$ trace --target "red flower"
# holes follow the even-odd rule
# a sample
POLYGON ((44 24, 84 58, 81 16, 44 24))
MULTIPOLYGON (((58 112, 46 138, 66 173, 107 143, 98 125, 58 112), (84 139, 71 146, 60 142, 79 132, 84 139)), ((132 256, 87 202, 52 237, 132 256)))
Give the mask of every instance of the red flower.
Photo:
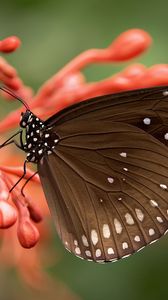
POLYGON ((16 50, 20 45, 20 40, 19 38, 15 36, 10 36, 12 37, 5 38, 4 40, 0 41, 0 51, 6 53, 12 52, 16 50))
MULTIPOLYGON (((49 280, 48 276, 42 271, 42 260, 41 253, 49 242, 50 238, 50 234, 48 226, 46 226, 45 222, 40 222, 42 218, 48 216, 49 212, 45 201, 43 193, 40 187, 38 176, 35 176, 33 181, 28 184, 27 188, 26 197, 23 197, 20 192, 23 183, 18 185, 10 195, 9 190, 21 176, 23 171, 22 163, 23 157, 13 152, 9 146, 4 149, 1 149, 0 164, 0 228, 6 229, 0 231, 1 244, 0 251, 0 262, 9 265, 16 266, 21 275, 29 284, 35 288, 41 288, 41 286, 44 282, 49 280), (37 247, 33 247, 37 242, 39 238, 39 231, 41 236, 39 244, 37 247), (23 248, 32 248, 27 254, 26 251, 28 250, 23 248), (28 194, 35 195, 35 198, 31 198, 28 194)), ((28 170, 29 177, 33 172, 28 170)))
MULTIPOLYGON (((42 216, 40 212, 28 196, 23 196, 20 192, 20 185, 16 186, 10 193, 10 189, 14 186, 16 179, 14 180, 11 175, 16 175, 20 178, 23 172, 23 167, 7 167, 2 165, 0 168, 0 224, 0 228, 8 228, 14 224, 18 217, 18 227, 17 232, 18 238, 22 246, 26 248, 30 248, 34 246, 37 242, 39 238, 39 233, 37 229, 31 220, 38 222, 42 220, 42 216), (16 208, 12 205, 15 204, 16 208)), ((25 179, 30 177, 34 173, 28 169, 25 179)), ((39 179, 36 174, 32 179, 32 180, 39 183, 39 179)))
MULTIPOLYGON (((31 110, 41 118, 48 117, 68 105, 99 95, 138 88, 168 84, 168 65, 165 64, 155 65, 149 68, 141 64, 135 63, 116 74, 110 77, 97 82, 87 82, 82 72, 84 68, 93 63, 116 63, 125 62, 138 56, 148 49, 152 40, 149 34, 142 30, 138 29, 132 29, 123 33, 113 41, 111 45, 104 49, 94 49, 88 50, 82 53, 75 58, 51 78, 45 82, 35 96, 32 89, 24 84, 15 70, 4 58, 0 57, 0 81, 8 87, 13 89, 15 93, 27 101, 31 110)), ((34 246, 39 239, 39 231, 35 223, 42 221, 42 215, 36 205, 34 199, 30 198, 32 186, 36 183, 39 187, 40 185, 38 176, 33 177, 32 183, 27 188, 26 196, 21 195, 21 184, 17 185, 10 194, 9 191, 16 181, 16 177, 21 177, 24 168, 19 166, 12 167, 14 158, 12 153, 7 152, 11 158, 8 167, 1 160, 0 173, 0 228, 6 228, 13 226, 9 232, 13 239, 16 231, 20 244, 25 248, 30 248, 34 246)), ((4 133, 10 129, 18 125, 21 111, 25 109, 22 107, 11 113, 0 122, 0 132, 4 133)), ((20 44, 18 37, 10 37, 0 42, 0 51, 4 53, 14 51, 20 44)), ((39 202, 43 197, 38 190, 36 196, 39 208, 39 202)), ((13 101, 15 100, 8 95, 2 92, 3 97, 8 100, 13 101)), ((32 171, 28 170, 25 179, 31 177, 32 171)), ((44 209, 43 214, 48 214, 48 210, 44 209)), ((43 224, 39 229, 44 230, 43 224)), ((5 244, 7 241, 3 233, 5 244)))

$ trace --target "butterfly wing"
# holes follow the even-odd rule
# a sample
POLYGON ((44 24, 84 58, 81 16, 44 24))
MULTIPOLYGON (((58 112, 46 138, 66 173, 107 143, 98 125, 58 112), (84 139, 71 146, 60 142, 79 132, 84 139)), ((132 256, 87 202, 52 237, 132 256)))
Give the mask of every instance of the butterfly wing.
POLYGON ((166 145, 168 145, 168 87, 157 87, 137 90, 102 96, 78 103, 67 108, 61 111, 47 120, 46 125, 57 128, 60 125, 66 122, 70 124, 76 122, 79 120, 85 120, 86 122, 90 122, 90 120, 101 121, 107 120, 111 120, 115 122, 122 122, 130 124, 138 127, 148 132, 158 139, 166 145))
POLYGON ((38 169, 45 194, 55 222, 58 233, 66 248, 79 257, 96 261, 112 261, 129 255, 137 251, 146 245, 156 240, 165 233, 168 227, 168 158, 167 147, 145 132, 131 125, 109 121, 97 122, 93 121, 87 122, 81 120, 79 129, 79 122, 75 123, 72 129, 63 123, 58 129, 60 140, 52 154, 44 157, 38 164, 38 169))

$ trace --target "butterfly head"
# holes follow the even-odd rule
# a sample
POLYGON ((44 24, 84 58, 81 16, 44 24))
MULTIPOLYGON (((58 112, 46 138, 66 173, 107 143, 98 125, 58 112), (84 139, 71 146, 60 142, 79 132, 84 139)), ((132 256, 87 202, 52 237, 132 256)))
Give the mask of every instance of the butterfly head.
POLYGON ((40 119, 36 116, 29 110, 25 110, 27 111, 24 114, 22 111, 21 116, 20 123, 20 127, 25 128, 28 126, 32 126, 30 125, 34 124, 33 127, 39 127, 37 126, 44 127, 42 124, 43 124, 42 120, 40 119))
POLYGON ((31 111, 27 110, 26 111, 24 114, 22 111, 21 116, 20 123, 20 127, 25 128, 26 128, 26 126, 30 124, 33 120, 33 115, 31 111))
POLYGON ((20 126, 21 128, 25 128, 25 141, 22 145, 22 149, 27 153, 27 161, 33 162, 34 163, 38 163, 45 154, 48 155, 52 153, 55 147, 59 140, 57 134, 54 132, 52 132, 52 128, 48 128, 45 126, 45 122, 32 113, 30 110, 26 110, 26 112, 21 114, 20 126))

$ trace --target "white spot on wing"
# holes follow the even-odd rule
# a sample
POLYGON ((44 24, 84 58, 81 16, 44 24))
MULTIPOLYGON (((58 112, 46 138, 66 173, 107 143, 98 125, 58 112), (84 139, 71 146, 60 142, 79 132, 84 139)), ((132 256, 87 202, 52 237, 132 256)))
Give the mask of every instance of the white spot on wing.
POLYGON ((163 219, 159 216, 156 217, 156 218, 159 223, 163 223, 163 219))
POLYGON ((103 227, 103 234, 104 238, 109 238, 110 236, 110 229, 108 224, 104 224, 103 227))
POLYGON ((98 242, 98 237, 97 233, 95 229, 94 229, 92 230, 91 231, 91 238, 93 245, 96 245, 98 242))
POLYGON ((101 250, 99 249, 97 249, 95 255, 97 256, 95 257, 100 257, 101 255, 101 250))
POLYGON ((143 122, 145 125, 150 125, 151 123, 151 119, 149 118, 145 118, 144 117, 143 122))
POLYGON ((81 254, 81 251, 79 247, 76 247, 75 249, 75 253, 79 255, 81 254))
POLYGON ((128 248, 128 243, 127 242, 123 242, 122 245, 123 250, 128 248))
POLYGON ((131 254, 128 254, 123 256, 122 255, 122 259, 128 258, 131 254))
POLYGON ((91 252, 88 250, 86 250, 85 253, 88 257, 91 257, 91 252))
POLYGON ((136 208, 135 210, 137 217, 139 220, 140 221, 142 222, 144 218, 144 214, 143 213, 140 209, 136 208))
POLYGON ((165 140, 168 140, 168 134, 167 132, 164 136, 165 140))
POLYGON ((104 258, 103 260, 96 260, 96 262, 103 264, 105 264, 104 258))
POLYGON ((167 185, 163 184, 160 184, 160 187, 165 190, 166 188, 167 190, 167 185))
POLYGON ((140 242, 140 236, 138 235, 137 234, 134 238, 134 239, 136 242, 140 242))
POLYGON ((165 230, 164 235, 168 233, 168 229, 166 229, 166 232, 165 230))
POLYGON ((151 236, 155 234, 155 230, 152 228, 150 228, 149 231, 149 235, 151 236))
POLYGON ((114 254, 114 251, 112 247, 110 247, 107 249, 107 253, 110 254, 114 254))
POLYGON ((85 235, 82 235, 82 241, 84 246, 88 247, 89 246, 88 241, 85 235))
POLYGON ((107 179, 109 183, 113 183, 114 181, 114 179, 110 177, 107 178, 107 179))
POLYGON ((127 157, 127 153, 125 152, 121 152, 120 155, 121 156, 126 158, 127 157))
POLYGON ((125 217, 127 224, 132 225, 134 224, 134 221, 132 216, 130 215, 132 214, 127 213, 126 212, 125 217))
POLYGON ((119 260, 117 259, 119 258, 115 258, 108 260, 113 263, 119 260))
POLYGON ((76 240, 74 240, 74 245, 78 246, 78 241, 76 240))
POLYGON ((163 96, 168 96, 168 91, 164 91, 163 94, 163 96))
POLYGON ((152 241, 151 240, 150 244, 156 243, 155 242, 159 239, 156 239, 152 241))
POLYGON ((151 206, 154 207, 158 207, 158 203, 154 200, 151 199, 150 202, 151 206))
POLYGON ((138 252, 145 248, 145 246, 143 246, 136 251, 138 252))
POLYGON ((115 229, 117 234, 121 234, 122 230, 122 226, 118 219, 116 218, 114 219, 114 223, 115 229))

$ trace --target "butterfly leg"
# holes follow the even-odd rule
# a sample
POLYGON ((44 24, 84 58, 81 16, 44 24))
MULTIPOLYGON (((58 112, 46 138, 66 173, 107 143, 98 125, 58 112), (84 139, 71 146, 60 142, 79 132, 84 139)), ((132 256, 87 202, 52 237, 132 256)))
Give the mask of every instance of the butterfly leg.
POLYGON ((25 160, 23 168, 23 174, 19 179, 10 190, 11 193, 12 191, 19 183, 24 177, 26 174, 26 165, 28 161, 26 160, 25 160))
POLYGON ((24 189, 27 184, 38 172, 36 172, 30 176, 26 181, 22 187, 21 189, 21 193, 25 198, 24 189))

